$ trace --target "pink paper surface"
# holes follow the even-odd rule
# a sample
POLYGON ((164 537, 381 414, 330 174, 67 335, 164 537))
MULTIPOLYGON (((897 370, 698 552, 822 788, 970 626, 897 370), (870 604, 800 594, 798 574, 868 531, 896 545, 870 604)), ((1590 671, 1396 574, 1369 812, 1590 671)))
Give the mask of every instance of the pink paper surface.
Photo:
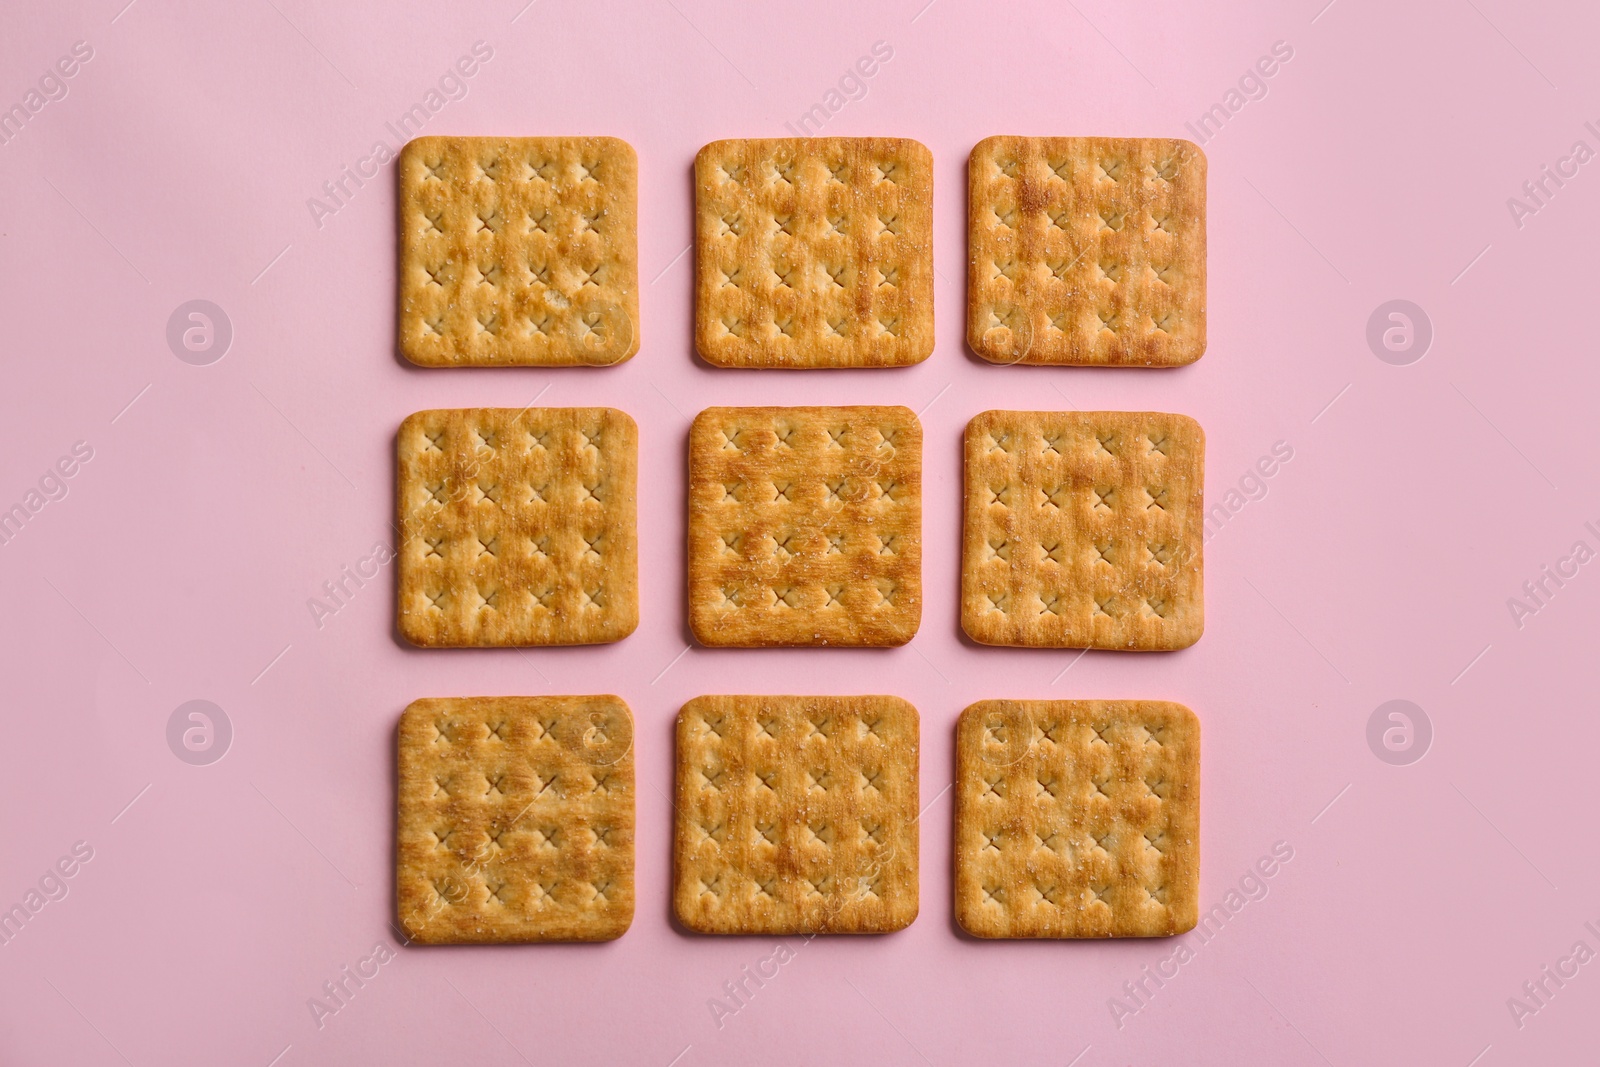
POLYGON ((51 498, 0 546, 5 692, 0 765, 0 907, 47 901, 0 944, 0 1062, 15 1064, 673 1063, 1542 1064, 1592 1060, 1600 982, 1600 874, 1593 820, 1600 479, 1594 437, 1593 235, 1600 216, 1600 80, 1590 54, 1600 16, 1582 4, 1324 2, 1191 4, 834 3, 776 8, 699 0, 471 5, 112 1, 11 10, 0 43, 0 107, 23 106, 0 147, 0 310, 6 326, 0 509, 51 498), (968 702, 986 698, 1145 697, 1183 701, 1203 719, 1202 907, 1219 906, 1274 846, 1293 854, 1164 980, 1180 942, 982 943, 953 927, 949 876, 953 721, 968 702), (319 624, 307 602, 390 537, 393 429, 417 408, 530 403, 615 406, 640 423, 641 627, 619 645, 562 650, 418 651, 396 641, 392 567, 319 624), (478 42, 493 54, 465 80, 445 81, 425 133, 618 135, 639 150, 642 348, 617 369, 419 371, 394 355, 394 168, 332 201, 322 187, 358 165, 478 42), (638 721, 637 918, 624 938, 605 945, 422 950, 397 945, 392 920, 393 729, 402 707, 420 695, 617 692, 638 721), (923 725, 920 919, 893 937, 814 939, 689 937, 669 921, 671 721, 692 695, 737 692, 896 693, 919 707, 923 725), (962 426, 988 407, 1162 410, 1192 414, 1207 430, 1207 503, 1236 502, 1205 545, 1208 630, 1192 650, 1148 655, 988 649, 965 641, 957 624, 962 426), (925 430, 925 612, 917 640, 896 650, 710 651, 687 647, 683 591, 685 430, 703 406, 896 402, 920 411, 925 430), (816 104, 824 134, 914 136, 934 152, 937 348, 911 369, 805 373, 716 371, 691 349, 691 159, 709 139, 782 134, 816 104), (1202 361, 1178 371, 990 367, 966 351, 963 328, 966 153, 990 133, 1190 136, 1208 113, 1210 343, 1202 361), (187 700, 215 702, 233 727, 225 758, 196 767, 168 748, 167 720, 187 700), (168 317, 195 298, 222 307, 234 336, 220 361, 191 366, 168 348, 168 317), (1423 708, 1433 732, 1426 758, 1397 766, 1368 744, 1368 719, 1395 698, 1423 708), (1421 306, 1434 334, 1425 356, 1368 345, 1368 318, 1396 298, 1421 306), (736 1001, 726 990, 782 945, 786 963, 736 1001), (860 81, 841 80, 876 44, 893 55, 860 81), (378 967, 339 1004, 323 984, 378 967), (1294 453, 1268 480, 1251 474, 1276 445, 1294 453))

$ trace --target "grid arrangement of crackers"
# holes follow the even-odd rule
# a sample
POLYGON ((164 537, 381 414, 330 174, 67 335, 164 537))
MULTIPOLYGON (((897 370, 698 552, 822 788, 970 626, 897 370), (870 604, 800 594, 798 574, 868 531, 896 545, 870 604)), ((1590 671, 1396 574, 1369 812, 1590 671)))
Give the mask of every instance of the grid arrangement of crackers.
POLYGON ((958 720, 956 752, 955 911, 961 927, 975 936, 995 938, 1145 937, 1178 934, 1193 928, 1198 916, 1199 720, 1180 704, 1152 701, 996 701, 972 704, 958 720))
POLYGON ((403 422, 397 437, 398 565, 398 628, 408 641, 423 646, 497 646, 581 644, 616 641, 634 631, 638 621, 636 508, 637 428, 631 417, 612 408, 431 410, 415 413, 403 422))
MULTIPOLYGON (((397 729, 396 904, 401 930, 421 944, 605 941, 625 933, 634 914, 634 725, 617 696, 426 698, 407 707, 397 729)), ((704 934, 886 933, 907 927, 918 915, 919 713, 894 696, 701 696, 677 718, 672 906, 683 927, 704 934)), ((1158 701, 988 700, 965 709, 956 727, 954 911, 961 928, 981 938, 1149 937, 1192 930, 1198 915, 1199 720, 1183 705, 1158 701)), ((615 408, 537 408, 419 410, 397 432, 398 633, 422 647, 552 646, 620 641, 638 626, 637 426, 615 408)), ((965 430, 961 624, 979 644, 1148 651, 1186 648, 1202 634, 1203 433, 1193 418, 1154 412, 993 412, 974 417, 965 430)), ((689 428, 688 620, 707 647, 891 647, 911 641, 921 621, 922 424, 906 407, 708 407, 689 428)), ((433 367, 616 365, 638 351, 637 155, 615 137, 428 137, 411 141, 399 156, 399 348, 412 363, 433 367)), ((839 137, 720 140, 695 157, 695 346, 709 364, 745 368, 869 368, 915 365, 933 351, 932 154, 913 139, 839 137)), ((968 164, 968 346, 990 363, 1171 367, 1196 361, 1206 347, 1205 156, 1187 140, 996 136, 975 146, 968 164)))
POLYGON ((988 361, 1006 364, 1173 366, 1191 363, 1205 352, 1206 231, 1205 226, 1205 156, 1190 141, 1145 138, 994 136, 979 142, 969 158, 968 342, 973 351, 988 361))
POLYGON ((913 921, 918 911, 918 816, 919 717, 910 703, 895 697, 704 696, 689 702, 678 715, 673 903, 678 922, 694 932, 723 934, 880 933, 902 929, 913 921))
POLYGON ((725 367, 804 368, 900 366, 920 362, 933 351, 932 155, 920 142, 897 138, 801 138, 714 141, 702 148, 695 160, 695 336, 697 349, 706 362, 725 367))
POLYGON ((534 137, 512 138, 427 136, 409 142, 399 156, 400 260, 399 345, 407 359, 422 366, 610 365, 628 359, 638 350, 637 158, 630 144, 610 137, 534 137))
POLYGON ((709 408, 696 417, 690 431, 689 541, 688 574, 690 624, 698 641, 712 647, 817 646, 884 646, 904 644, 914 636, 921 618, 921 426, 915 414, 902 406, 709 408))
POLYGON ((969 422, 965 436, 965 504, 962 576, 962 626, 970 637, 983 644, 1138 650, 1180 649, 1198 641, 1204 622, 1202 595, 1202 492, 1204 435, 1197 422, 1185 416, 1147 412, 1031 412, 987 411, 969 422))
POLYGON ((620 936, 630 925, 634 908, 634 788, 633 725, 628 707, 615 696, 554 697, 424 698, 407 707, 398 730, 397 902, 399 921, 408 938, 426 944, 609 940, 620 936))

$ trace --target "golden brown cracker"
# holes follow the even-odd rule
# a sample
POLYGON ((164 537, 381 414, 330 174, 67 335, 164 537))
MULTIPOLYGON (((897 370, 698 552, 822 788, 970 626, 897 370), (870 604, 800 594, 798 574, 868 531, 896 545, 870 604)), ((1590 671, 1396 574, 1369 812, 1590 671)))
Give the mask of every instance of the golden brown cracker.
POLYGON ((633 724, 627 704, 615 696, 546 696, 538 697, 428 698, 412 702, 401 718, 398 740, 397 901, 399 922, 409 939, 426 944, 611 940, 626 932, 634 911, 634 791, 633 724))
POLYGON ((901 929, 913 922, 918 910, 918 825, 919 717, 912 705, 896 697, 703 696, 690 701, 678 715, 673 903, 678 921, 695 932, 746 934, 882 933, 901 929))
POLYGON ((1149 412, 1020 412, 991 410, 971 419, 965 434, 965 514, 962 577, 962 625, 968 635, 983 644, 1149 651, 1185 648, 1199 639, 1204 625, 1202 577, 1204 433, 1188 416, 1149 412))
POLYGON ((1196 145, 1181 139, 995 136, 977 143, 969 158, 968 342, 983 359, 1002 364, 1177 366, 1198 360, 1206 346, 1206 295, 1205 156, 1196 145))
POLYGON ((914 636, 921 618, 921 427, 916 415, 902 406, 709 408, 697 415, 690 432, 689 546, 688 576, 690 626, 701 644, 717 647, 812 646, 884 646, 904 644, 914 636))
POLYGON ((398 627, 407 641, 424 646, 566 645, 617 641, 631 633, 639 622, 636 529, 637 428, 631 416, 612 408, 479 409, 422 410, 405 419, 398 434, 397 520, 400 529, 398 627))
POLYGON ((409 361, 425 366, 611 365, 630 358, 638 349, 637 158, 629 143, 610 137, 471 137, 423 136, 406 144, 399 157, 399 346, 409 361))
POLYGON ((830 138, 728 139, 707 144, 696 157, 696 346, 703 359, 717 366, 787 368, 900 366, 923 361, 933 349, 932 155, 923 144, 903 138, 830 138))
POLYGON ((967 933, 992 938, 1164 937, 1193 929, 1198 914, 1199 722, 1193 712, 1180 704, 1156 701, 990 701, 975 703, 963 712, 956 727, 955 916, 967 933))

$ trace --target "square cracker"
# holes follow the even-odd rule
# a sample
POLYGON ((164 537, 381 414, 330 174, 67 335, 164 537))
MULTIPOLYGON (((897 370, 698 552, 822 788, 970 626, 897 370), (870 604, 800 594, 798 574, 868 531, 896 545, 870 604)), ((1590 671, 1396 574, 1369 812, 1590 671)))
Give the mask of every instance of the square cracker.
POLYGON ((921 425, 905 407, 878 407, 710 408, 698 414, 690 430, 689 607, 691 629, 702 644, 715 647, 830 646, 893 646, 911 640, 921 618, 921 425))
POLYGON ((422 366, 609 365, 628 359, 638 350, 637 215, 637 158, 630 144, 611 137, 553 137, 511 138, 428 136, 409 141, 399 156, 399 345, 407 359, 422 366))
POLYGON ((696 346, 703 359, 718 366, 784 368, 900 366, 924 361, 933 349, 932 155, 924 145, 910 139, 832 137, 716 141, 703 147, 696 157, 696 346))
POLYGON ((740 934, 881 933, 902 929, 915 919, 918 907, 919 718, 914 706, 896 697, 703 696, 690 701, 678 715, 673 903, 678 921, 695 932, 740 934))
POLYGON ((1188 416, 1148 412, 1033 412, 987 411, 970 421, 965 434, 965 511, 962 580, 962 626, 970 638, 983 644, 1148 651, 1185 648, 1200 638, 1204 623, 1202 592, 1202 501, 1204 433, 1188 416))
POLYGON ((407 640, 421 646, 502 646, 583 644, 617 641, 631 633, 638 623, 636 516, 637 428, 631 416, 612 408, 433 409, 408 416, 397 433, 397 519, 400 532, 398 627, 407 640))
POLYGON ((1193 712, 1180 704, 1156 701, 1062 701, 982 701, 967 708, 958 720, 955 819, 955 915, 962 928, 975 936, 998 938, 1164 937, 1193 929, 1198 914, 1199 722, 1193 712))
POLYGON ((996 136, 976 144, 969 159, 968 340, 973 351, 991 362, 1067 365, 1174 366, 1198 360, 1206 346, 1206 297, 1205 156, 1194 143, 1178 139, 996 136))
POLYGON ((426 944, 611 940, 627 931, 634 911, 634 797, 633 722, 627 705, 616 696, 546 696, 538 697, 429 698, 414 701, 402 715, 398 734, 397 903, 399 920, 408 938, 426 944))

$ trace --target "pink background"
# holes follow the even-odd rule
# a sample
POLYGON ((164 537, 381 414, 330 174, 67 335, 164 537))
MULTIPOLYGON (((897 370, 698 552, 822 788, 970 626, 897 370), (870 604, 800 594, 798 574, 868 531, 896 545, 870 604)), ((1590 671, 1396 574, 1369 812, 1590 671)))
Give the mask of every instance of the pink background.
POLYGON ((1593 830, 1598 567, 1586 567, 1519 629, 1505 602, 1600 520, 1592 256, 1600 183, 1585 167, 1519 228, 1505 203, 1600 118, 1595 13, 1579 5, 1298 0, 1294 3, 985 5, 966 0, 778 8, 704 1, 349 4, 100 0, 10 12, 0 43, 0 106, 16 101, 80 39, 95 55, 0 153, 0 312, 6 325, 0 508, 19 501, 77 440, 95 455, 0 553, 5 693, 0 765, 0 907, 16 903, 79 840, 95 855, 0 953, 0 1060, 8 1064, 329 1064, 354 1062, 913 1063, 1550 1064, 1592 1056, 1600 964, 1589 964, 1519 1028, 1505 1002, 1600 922, 1600 867, 1593 830), (1280 840, 1294 857, 1139 1013, 1114 1021, 1107 1002, 1174 943, 981 943, 957 935, 949 915, 951 726, 965 704, 986 697, 1152 697, 1186 702, 1204 721, 1203 907, 1214 905, 1280 840), (606 946, 402 950, 319 1030, 306 1001, 381 943, 391 945, 392 732, 400 710, 420 695, 618 692, 638 721, 638 911, 630 933, 606 946), (668 922, 670 722, 691 695, 743 691, 893 692, 922 710, 922 917, 897 936, 788 942, 796 957, 719 1029, 707 1001, 773 949, 773 939, 687 937, 668 922), (430 134, 617 134, 640 154, 641 353, 615 370, 417 371, 395 357, 392 167, 318 227, 305 203, 370 145, 480 39, 494 56, 425 127, 430 134), (415 652, 393 638, 391 570, 317 629, 306 601, 389 534, 393 429, 420 407, 528 404, 618 406, 641 425, 642 626, 620 645, 557 651, 415 652), (1207 544, 1207 636, 1181 654, 986 650, 957 628, 960 428, 980 409, 1068 407, 1191 413, 1208 431, 1208 500, 1215 502, 1281 440, 1295 455, 1207 544), (711 370, 690 346, 691 158, 711 138, 780 135, 879 40, 894 54, 823 132, 918 137, 936 157, 937 350, 913 369, 797 374, 711 370), (1180 135, 1279 40, 1294 54, 1209 143, 1210 351, 1196 366, 1170 372, 989 367, 963 346, 964 174, 970 146, 989 133, 1180 135), (684 651, 684 434, 702 406, 756 403, 900 403, 924 411, 925 621, 912 645, 891 651, 684 651), (1368 315, 1393 297, 1418 302, 1435 325, 1431 351, 1409 367, 1380 363, 1364 340, 1368 315), (164 739, 172 709, 196 697, 224 707, 236 733, 225 759, 201 768, 178 761, 164 739), (166 347, 167 316, 193 297, 221 304, 236 334, 220 363, 191 367, 166 347), (1419 703, 1436 731, 1426 759, 1391 767, 1367 748, 1367 716, 1394 697, 1419 703))

